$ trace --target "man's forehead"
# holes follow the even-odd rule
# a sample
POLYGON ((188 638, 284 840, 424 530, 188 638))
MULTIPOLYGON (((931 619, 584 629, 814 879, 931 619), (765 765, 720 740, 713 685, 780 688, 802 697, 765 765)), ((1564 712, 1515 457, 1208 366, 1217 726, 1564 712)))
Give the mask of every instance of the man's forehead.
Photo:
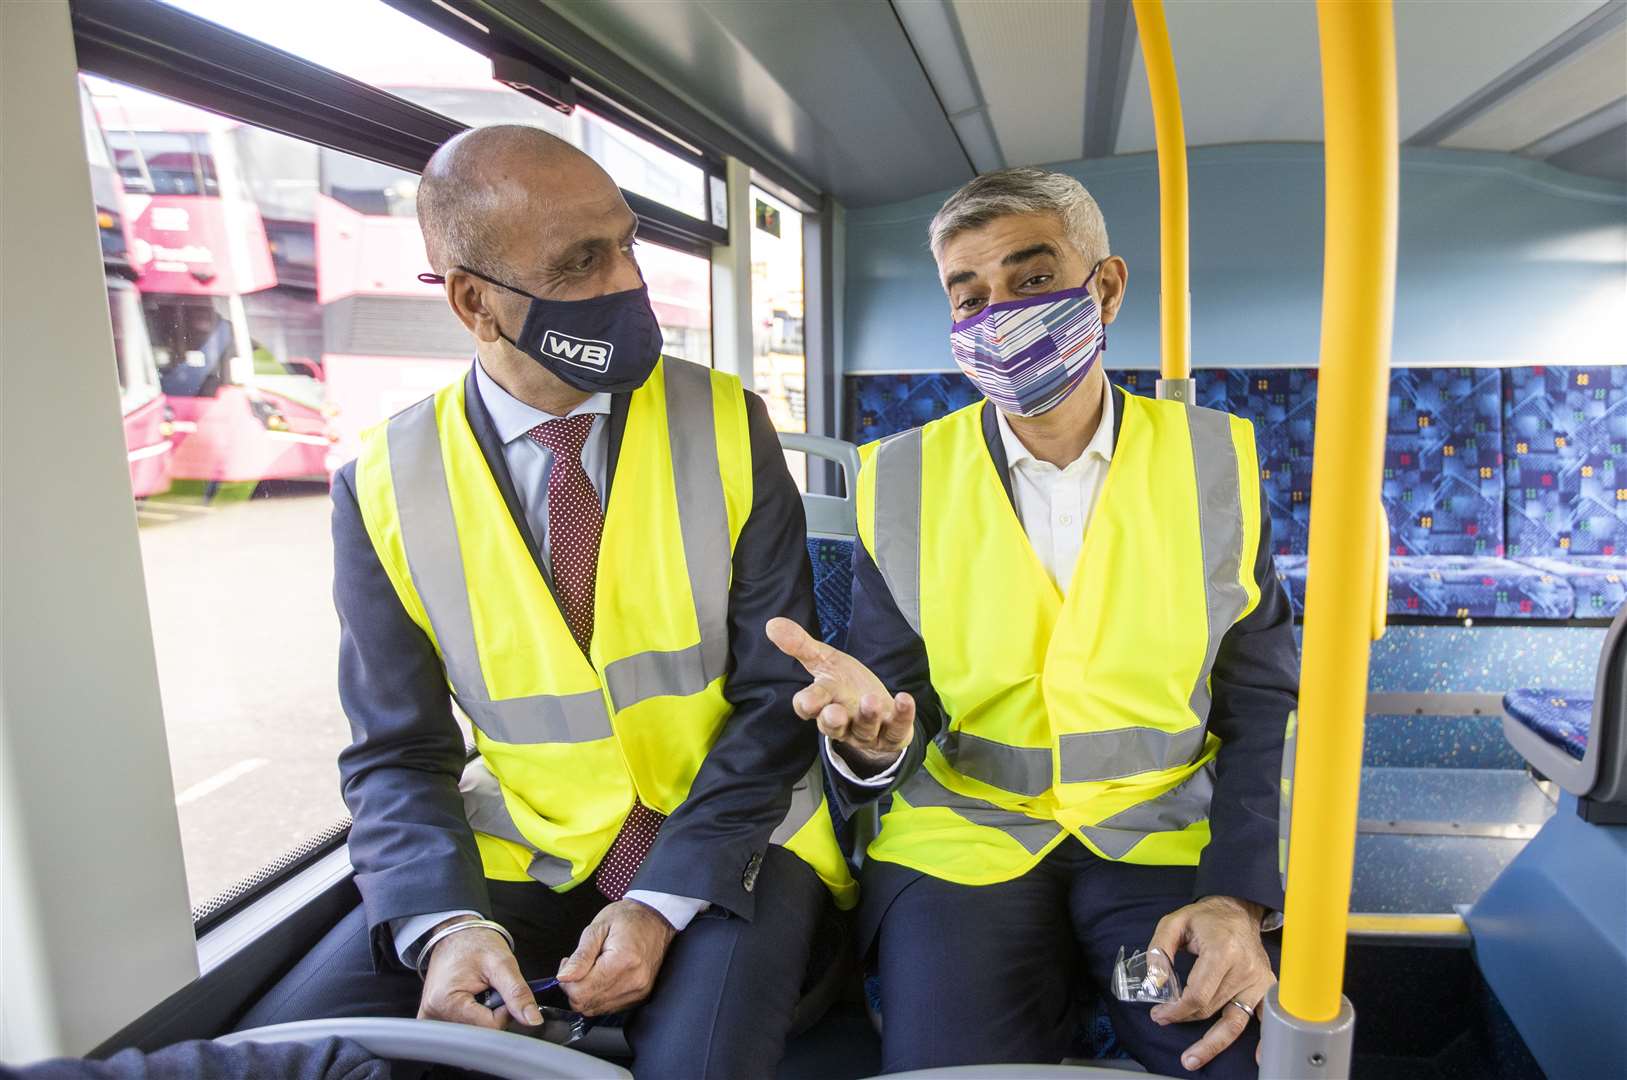
POLYGON ((945 243, 940 268, 946 282, 966 280, 968 275, 981 276, 1004 264, 1011 264, 1048 254, 1061 258, 1073 251, 1060 218, 1049 214, 1013 214, 997 218, 981 226, 956 234, 945 243))

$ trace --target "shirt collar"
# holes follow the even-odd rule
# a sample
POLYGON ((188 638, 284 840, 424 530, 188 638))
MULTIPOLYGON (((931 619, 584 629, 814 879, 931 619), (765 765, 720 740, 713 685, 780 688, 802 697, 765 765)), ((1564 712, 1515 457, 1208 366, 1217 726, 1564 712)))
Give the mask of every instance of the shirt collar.
MULTIPOLYGON (((540 424, 559 418, 522 402, 500 387, 486 372, 482 364, 476 359, 474 366, 476 384, 482 401, 500 438, 505 445, 518 439, 540 424)), ((567 415, 596 414, 609 415, 612 410, 611 394, 598 392, 571 410, 567 415)))
MULTIPOLYGON (((1094 455, 1105 462, 1111 462, 1115 416, 1115 403, 1110 383, 1104 378, 1101 383, 1103 404, 1098 427, 1076 462, 1090 455, 1094 455)), ((1014 469, 1023 461, 1038 461, 1016 435, 1003 411, 996 409, 997 424, 1006 456, 1008 467, 1014 469)))

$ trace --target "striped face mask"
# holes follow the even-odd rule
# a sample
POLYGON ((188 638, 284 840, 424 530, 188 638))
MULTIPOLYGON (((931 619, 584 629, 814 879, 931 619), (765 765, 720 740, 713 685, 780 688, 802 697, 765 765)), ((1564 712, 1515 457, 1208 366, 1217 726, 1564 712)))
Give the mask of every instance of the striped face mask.
POLYGON ((1099 307, 1087 289, 1095 267, 1082 286, 1030 298, 989 305, 975 315, 952 326, 951 347, 957 364, 987 398, 1008 414, 1038 416, 1057 406, 1079 385, 1107 345, 1099 307))

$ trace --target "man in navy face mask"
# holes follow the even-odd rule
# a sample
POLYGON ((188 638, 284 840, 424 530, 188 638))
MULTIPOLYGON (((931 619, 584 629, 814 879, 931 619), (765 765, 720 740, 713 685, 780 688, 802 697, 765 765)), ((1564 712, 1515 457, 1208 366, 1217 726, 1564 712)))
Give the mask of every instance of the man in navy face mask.
POLYGON ((585 154, 537 128, 500 126, 471 130, 443 146, 427 166, 417 199, 430 265, 478 354, 466 377, 369 432, 358 460, 334 477, 335 594, 342 625, 340 692, 356 738, 339 762, 354 823, 348 845, 363 903, 249 1013, 244 1026, 339 1015, 412 1015, 492 1027, 540 1024, 539 1001, 595 1016, 633 1009, 627 1030, 639 1074, 731 1077, 771 1074, 784 1046, 820 919, 856 894, 821 797, 815 735, 791 710, 801 671, 761 636, 769 616, 815 624, 803 511, 763 403, 731 376, 661 354, 661 336, 633 251, 638 222, 610 177, 585 154), (477 753, 468 761, 452 702, 472 721, 477 753))
POLYGON ((781 620, 768 632, 814 678, 795 706, 824 733, 828 768, 844 812, 891 796, 864 866, 860 933, 873 944, 880 976, 885 1067, 890 1071, 992 1062, 1057 1062, 1080 1022, 1073 991, 1082 977, 1106 999, 1119 1041, 1154 1073, 1240 1077, 1255 1072, 1255 1011, 1272 982, 1282 890, 1278 872, 1279 776, 1287 722, 1296 703, 1297 659, 1288 605, 1275 576, 1251 428, 1244 420, 1194 406, 1127 395, 1109 386, 1099 360, 1125 295, 1127 266, 1111 252, 1100 209, 1075 178, 1031 168, 979 176, 949 198, 932 222, 929 236, 948 303, 948 352, 988 399, 868 449, 857 488, 860 533, 847 655, 781 620), (1155 1006, 1114 1000, 1111 975, 1120 950, 1160 949, 1186 981, 1183 995, 1155 1006))

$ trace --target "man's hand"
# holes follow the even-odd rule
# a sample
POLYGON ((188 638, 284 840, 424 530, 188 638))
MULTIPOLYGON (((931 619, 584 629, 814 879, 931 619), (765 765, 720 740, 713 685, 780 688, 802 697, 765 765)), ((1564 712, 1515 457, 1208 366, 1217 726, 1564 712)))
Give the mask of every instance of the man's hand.
POLYGON ((641 903, 626 899, 607 905, 583 931, 577 950, 563 961, 556 975, 574 1010, 593 1017, 619 1011, 644 1001, 651 991, 667 950, 677 931, 657 911, 641 903))
MULTIPOLYGON (((503 1029, 506 1016, 529 1027, 542 1024, 542 1015, 505 939, 492 929, 480 928, 460 931, 438 942, 430 956, 417 1018, 457 1022, 485 1028, 503 1029), (474 999, 489 989, 497 989, 506 1004, 495 1010, 484 1008, 474 999)), ((460 916, 438 925, 435 930, 472 917, 460 916)))
POLYGON ((1150 944, 1172 958, 1182 946, 1198 956, 1179 1000, 1152 1008, 1150 1016, 1159 1025, 1219 1016, 1205 1035, 1182 1053, 1182 1065, 1189 1070, 1200 1069, 1243 1034, 1252 1017, 1230 1003, 1238 1000, 1256 1011, 1271 986, 1277 981, 1261 940, 1260 927, 1263 910, 1258 904, 1228 897, 1208 897, 1172 912, 1159 922, 1150 944))
POLYGON ((910 694, 889 695, 882 683, 867 667, 850 656, 818 640, 792 620, 778 617, 767 622, 766 635, 781 651, 799 661, 814 681, 792 698, 795 711, 802 719, 815 721, 819 730, 837 745, 849 763, 872 773, 891 764, 911 741, 914 732, 915 704, 910 694))

